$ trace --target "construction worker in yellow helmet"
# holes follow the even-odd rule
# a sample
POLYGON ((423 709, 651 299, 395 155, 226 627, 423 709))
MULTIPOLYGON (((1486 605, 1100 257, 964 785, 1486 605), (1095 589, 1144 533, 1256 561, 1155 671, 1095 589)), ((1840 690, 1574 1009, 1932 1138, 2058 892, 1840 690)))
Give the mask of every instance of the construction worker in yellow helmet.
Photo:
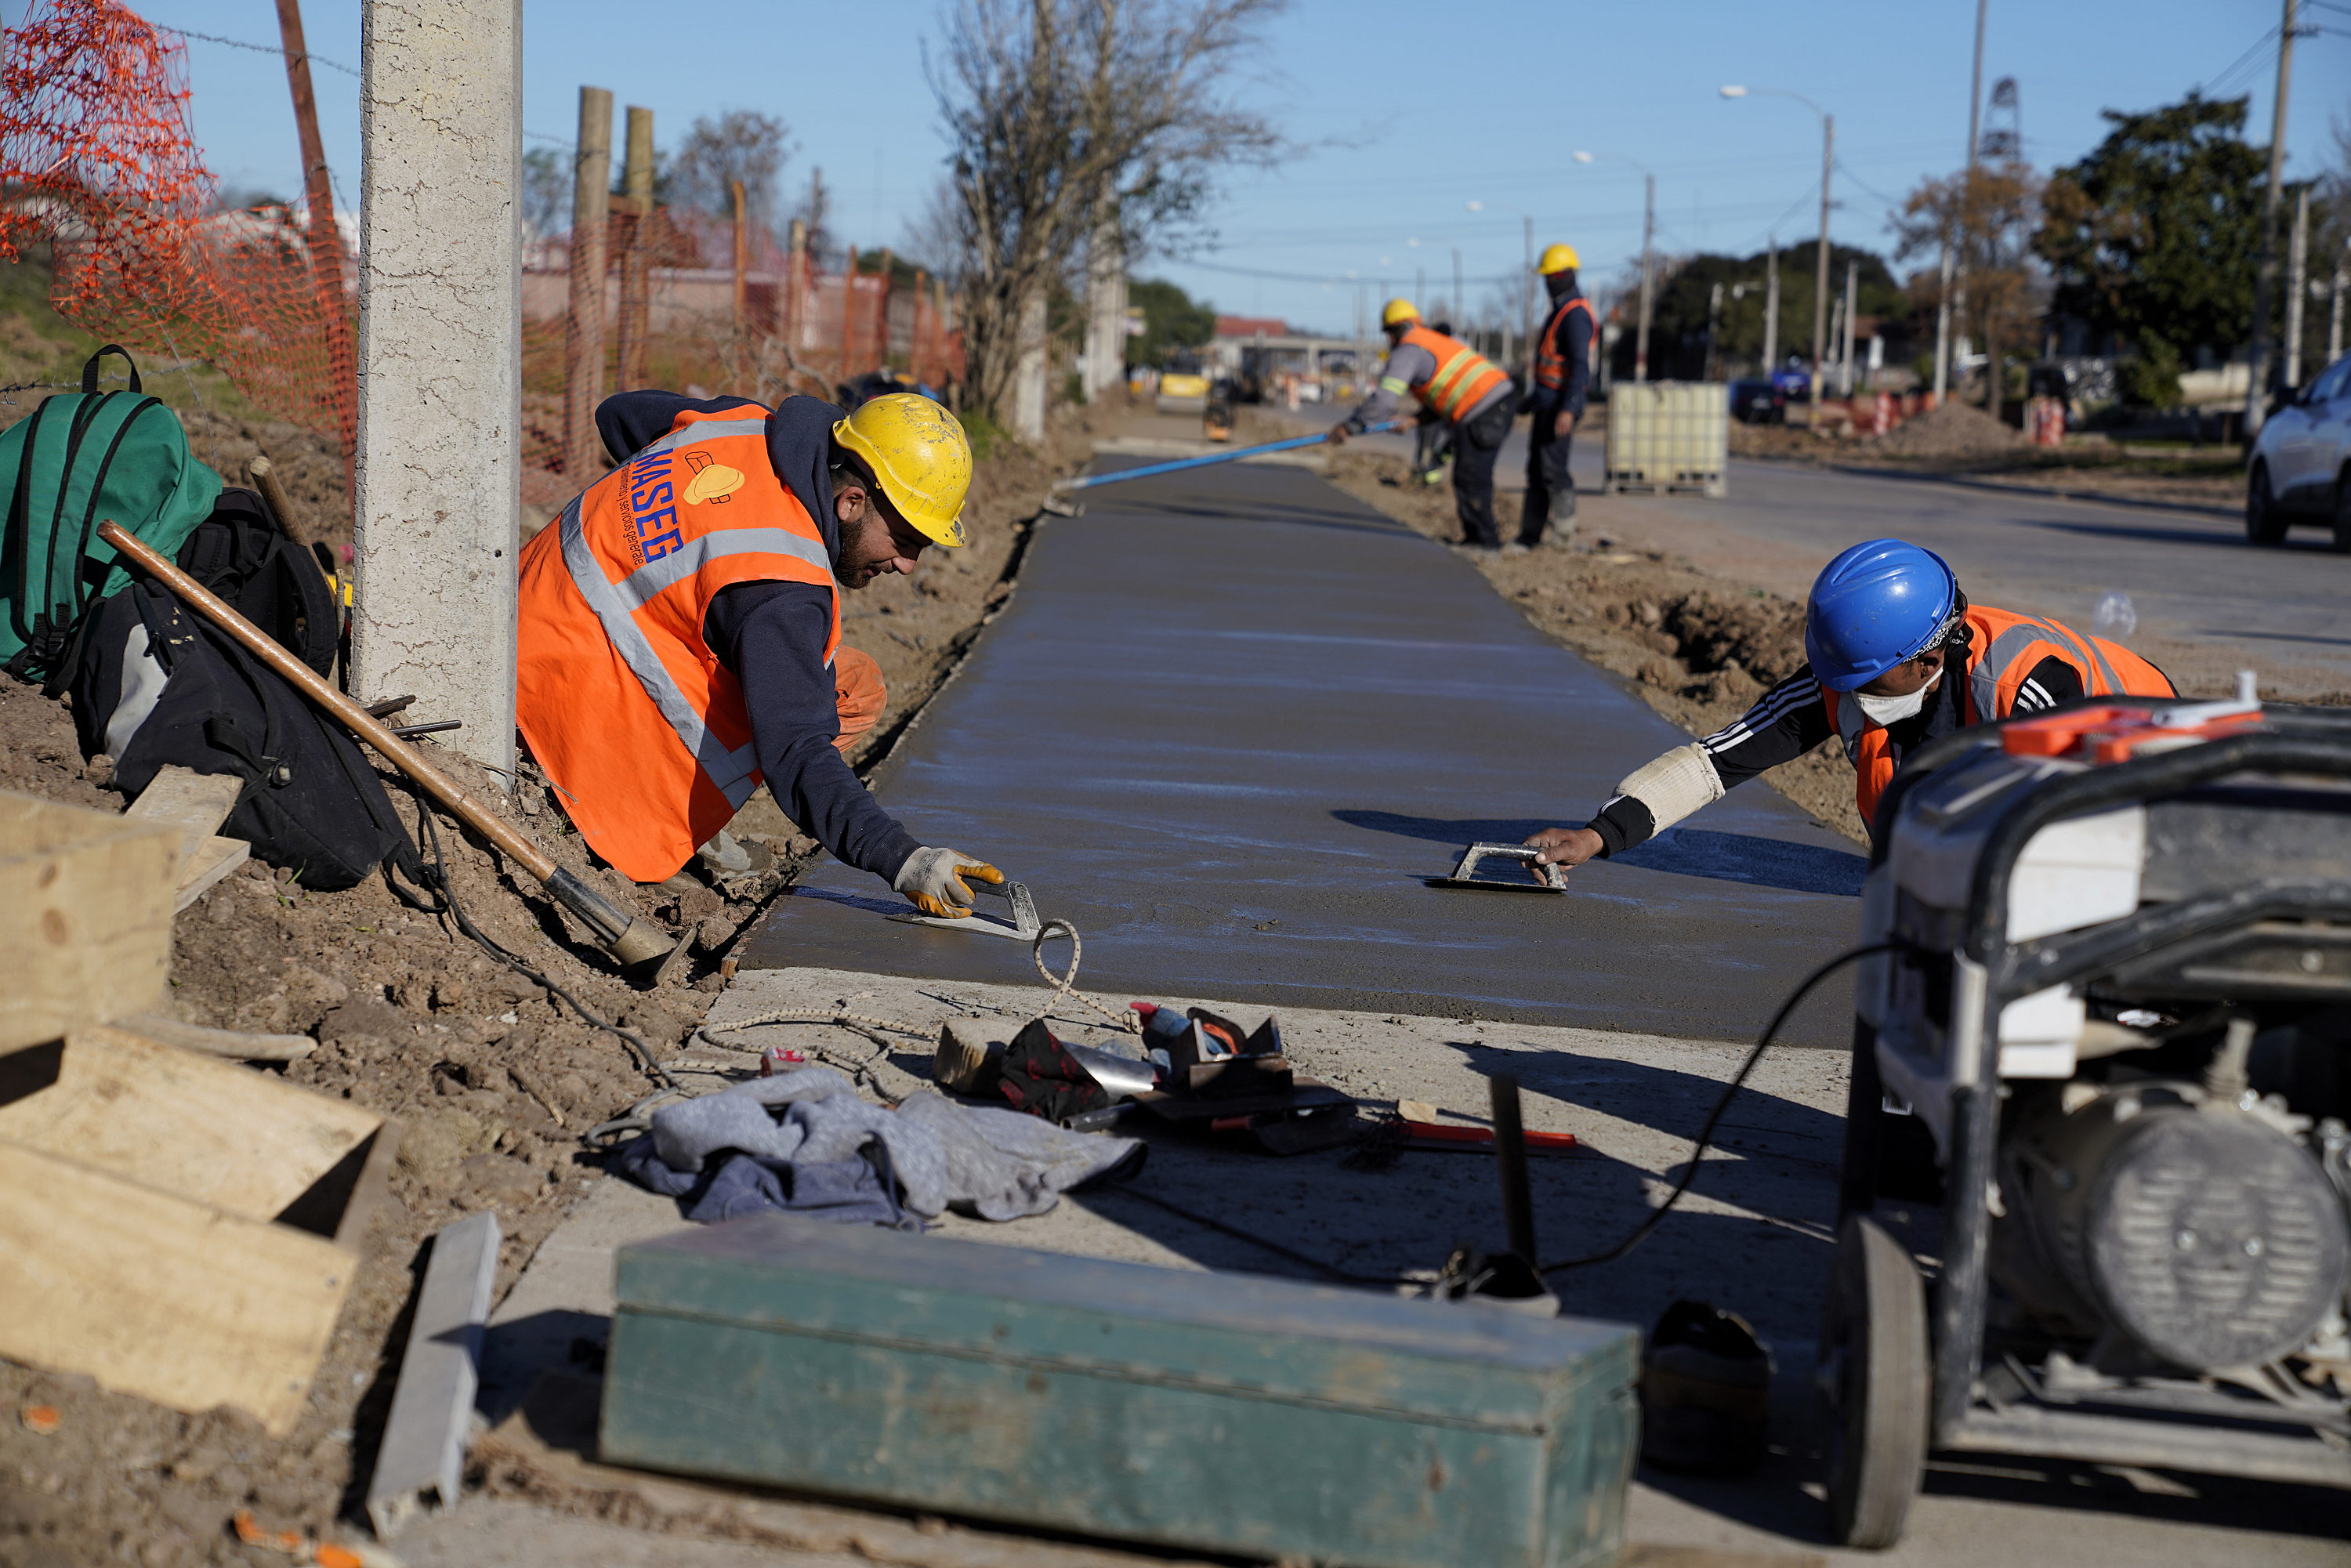
POLYGON ((1537 264, 1550 300, 1550 315, 1535 345, 1533 380, 1527 400, 1531 421, 1526 485, 1518 545, 1531 550, 1546 541, 1565 549, 1573 538, 1576 499, 1569 462, 1573 431, 1585 408, 1598 339, 1596 315, 1576 284, 1580 258, 1573 246, 1562 243, 1548 246, 1537 264))
POLYGON ((1337 444, 1392 414, 1407 394, 1454 427, 1454 493, 1462 536, 1455 548, 1472 553, 1495 553, 1501 548, 1493 507, 1493 469, 1514 417, 1518 398, 1508 374, 1462 341, 1426 326, 1413 303, 1397 298, 1384 306, 1381 321, 1391 348, 1374 392, 1328 435, 1337 444))
POLYGON ((517 725, 560 806, 600 857, 640 883, 670 882, 692 861, 717 870, 747 870, 747 856, 724 829, 763 779, 784 814, 843 862, 882 877, 926 914, 953 918, 971 913, 973 882, 1001 883, 995 868, 948 849, 923 844, 882 808, 846 764, 842 750, 878 720, 887 697, 874 660, 841 643, 841 596, 889 573, 912 573, 927 548, 963 546, 972 450, 956 416, 930 398, 905 392, 874 397, 852 413, 811 396, 788 397, 772 410, 741 398, 698 399, 644 390, 610 397, 596 411, 597 428, 618 467, 591 485, 520 553, 517 725))

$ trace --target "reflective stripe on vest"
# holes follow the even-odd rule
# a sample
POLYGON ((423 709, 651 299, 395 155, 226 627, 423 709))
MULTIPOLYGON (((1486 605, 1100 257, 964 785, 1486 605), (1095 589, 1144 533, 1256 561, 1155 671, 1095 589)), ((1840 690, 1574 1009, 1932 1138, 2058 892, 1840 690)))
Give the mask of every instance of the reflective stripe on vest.
POLYGON ((523 549, 518 579, 517 723, 589 845, 624 874, 643 883, 669 876, 746 801, 760 781, 747 709, 737 676, 705 642, 704 628, 715 597, 737 583, 789 580, 826 589, 833 617, 822 657, 830 665, 840 643, 839 589, 818 523, 774 471, 766 445, 767 420, 690 414, 564 507, 556 523, 523 549))
MULTIPOLYGON (((1537 349, 1535 379, 1539 386, 1557 391, 1565 385, 1568 361, 1557 350, 1558 332, 1570 311, 1582 308, 1592 325, 1589 343, 1597 344, 1599 333, 1597 319, 1585 298, 1578 294, 1566 299, 1547 323, 1537 349)), ((1590 352, 1587 347, 1587 375, 1590 352)))
POLYGON ((1401 342, 1427 350, 1437 361, 1437 369, 1426 382, 1411 385, 1411 392, 1443 418, 1457 423, 1472 413, 1495 389, 1508 381, 1505 373, 1468 345, 1427 328, 1416 326, 1405 333, 1401 342))
MULTIPOLYGON (((2176 695, 2170 681, 2152 664, 2120 646, 2075 632, 2056 622, 1980 606, 1970 606, 1965 616, 1971 633, 1968 660, 1966 723, 1993 722, 2011 716, 2018 689, 2044 658, 2053 655, 2075 669, 2087 695, 2176 695)), ((1836 693, 1822 688, 1828 716, 1855 768, 1856 804, 1865 821, 1870 821, 1901 759, 1888 730, 1867 720, 1858 704, 1844 705, 1836 693)))

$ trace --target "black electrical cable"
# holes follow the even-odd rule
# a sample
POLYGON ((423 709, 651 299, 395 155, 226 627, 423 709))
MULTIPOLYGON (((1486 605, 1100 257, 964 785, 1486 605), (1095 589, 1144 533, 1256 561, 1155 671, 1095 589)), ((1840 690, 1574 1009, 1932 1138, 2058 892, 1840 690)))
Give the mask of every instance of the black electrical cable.
POLYGON ((480 930, 465 912, 450 880, 434 816, 421 789, 413 780, 405 780, 416 796, 422 840, 429 845, 433 862, 423 870, 423 884, 441 898, 444 908, 459 931, 501 964, 559 998, 592 1028, 616 1036, 631 1049, 645 1074, 665 1088, 675 1088, 675 1081, 640 1037, 592 1011, 550 977, 480 930))
POLYGON ((1200 1213, 1172 1201, 1131 1186, 1119 1186, 1102 1188, 1102 1195, 1125 1197, 1152 1205, 1188 1221, 1259 1248, 1311 1270, 1337 1282, 1389 1287, 1404 1282, 1397 1275, 1362 1275, 1341 1268, 1249 1230, 1200 1213))
POLYGON ((1853 949, 1822 965, 1804 979, 1781 1006, 1709 1113, 1698 1135, 1685 1174, 1667 1198, 1619 1242, 1601 1252, 1541 1266, 1537 1272, 1545 1274, 1614 1261, 1626 1256, 1656 1228, 1693 1185, 1721 1118, 1792 1013, 1818 984, 1854 961, 1902 946, 1899 942, 1881 942, 1853 949))

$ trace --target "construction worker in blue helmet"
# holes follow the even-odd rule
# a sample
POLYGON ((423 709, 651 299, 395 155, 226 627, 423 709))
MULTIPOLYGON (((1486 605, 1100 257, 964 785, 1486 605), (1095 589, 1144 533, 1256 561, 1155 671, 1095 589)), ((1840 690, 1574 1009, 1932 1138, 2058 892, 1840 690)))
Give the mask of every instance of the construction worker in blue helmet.
POLYGON ((2176 695, 2164 672, 2118 644, 2074 631, 2055 621, 1970 603, 1949 564, 1929 549, 1896 539, 1879 538, 1844 549, 1819 574, 1806 603, 1805 664, 1768 691, 1740 718, 1713 734, 1664 754, 1620 781, 1613 797, 1583 826, 1548 828, 1523 841, 1544 852, 1541 862, 1572 866, 1631 849, 1769 768, 1792 761, 1834 736, 1856 768, 1856 806, 1870 821, 1904 755, 1957 728, 2048 708, 2085 695, 2176 695))

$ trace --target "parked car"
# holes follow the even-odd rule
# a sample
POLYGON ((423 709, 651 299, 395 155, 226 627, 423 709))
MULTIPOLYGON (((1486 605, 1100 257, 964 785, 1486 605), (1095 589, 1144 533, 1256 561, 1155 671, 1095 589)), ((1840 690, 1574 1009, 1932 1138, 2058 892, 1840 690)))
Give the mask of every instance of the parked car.
POLYGON ((1733 418, 1748 423, 1780 423, 1785 421, 1787 395, 1772 380, 1762 378, 1748 378, 1733 381, 1729 388, 1729 411, 1733 418))
POLYGON ((2248 540, 2256 545, 2282 544, 2290 527, 2297 523, 2330 526, 2335 551, 2351 553, 2351 356, 2329 365, 2290 401, 2275 408, 2263 423, 2250 455, 2245 519, 2248 540))

